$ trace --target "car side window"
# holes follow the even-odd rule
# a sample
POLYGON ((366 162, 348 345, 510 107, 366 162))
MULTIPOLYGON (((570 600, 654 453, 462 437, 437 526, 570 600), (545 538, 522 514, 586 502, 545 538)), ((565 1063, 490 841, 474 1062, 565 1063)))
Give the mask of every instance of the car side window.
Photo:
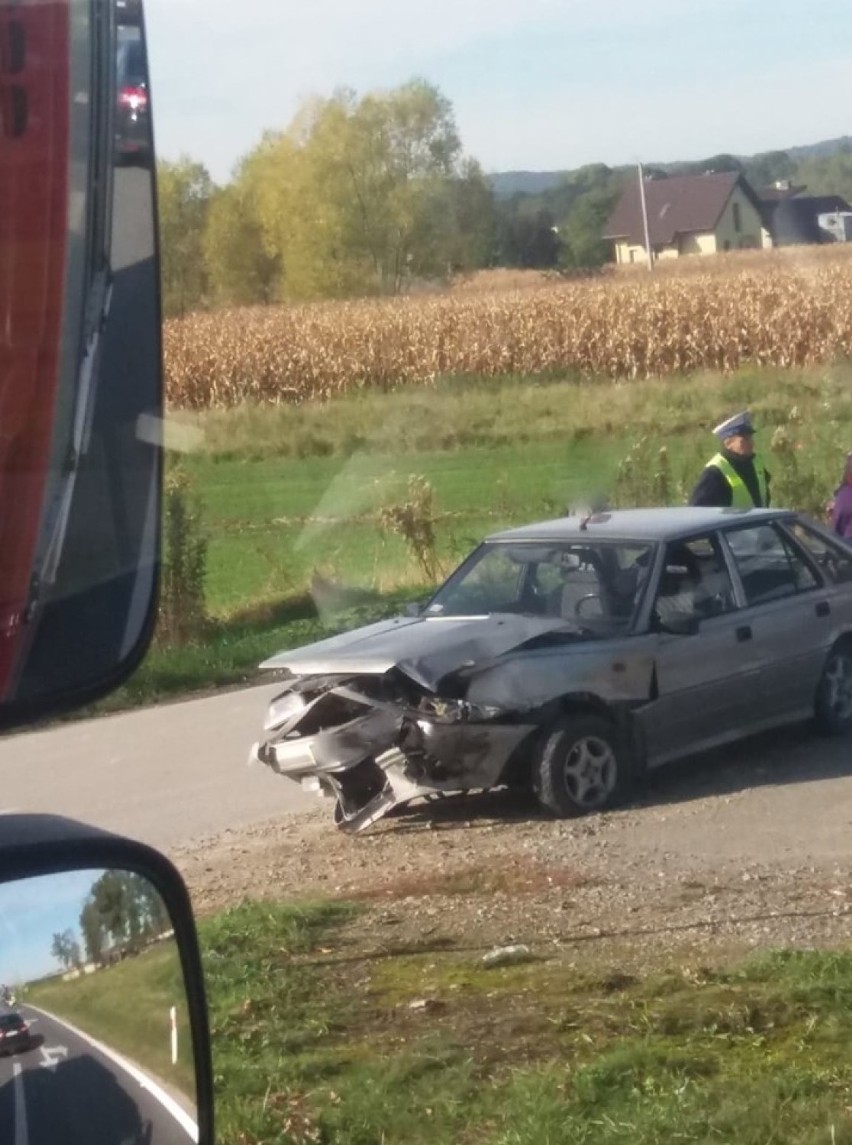
POLYGON ((775 525, 766 524, 727 531, 726 537, 742 582, 748 605, 754 605, 794 595, 818 586, 817 577, 805 560, 796 552, 775 525))
POLYGON ((814 530, 799 521, 786 526, 795 539, 808 553, 820 569, 830 580, 840 583, 852 581, 852 551, 845 547, 829 540, 814 530))
POLYGON ((664 562, 654 606, 654 617, 664 626, 668 620, 680 618, 704 619, 725 614, 736 608, 733 586, 718 539, 709 536, 669 544, 666 548, 664 562))

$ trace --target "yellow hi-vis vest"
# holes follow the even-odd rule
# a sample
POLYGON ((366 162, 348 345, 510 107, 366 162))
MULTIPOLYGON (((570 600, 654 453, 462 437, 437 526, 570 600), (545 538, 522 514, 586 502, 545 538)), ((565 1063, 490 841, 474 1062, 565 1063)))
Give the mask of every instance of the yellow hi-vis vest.
POLYGON ((755 470, 761 502, 756 506, 747 486, 728 460, 721 453, 716 455, 708 462, 708 466, 716 467, 723 475, 727 481, 732 491, 732 507, 744 509, 756 507, 767 507, 767 499, 768 495, 765 470, 755 463, 755 470))

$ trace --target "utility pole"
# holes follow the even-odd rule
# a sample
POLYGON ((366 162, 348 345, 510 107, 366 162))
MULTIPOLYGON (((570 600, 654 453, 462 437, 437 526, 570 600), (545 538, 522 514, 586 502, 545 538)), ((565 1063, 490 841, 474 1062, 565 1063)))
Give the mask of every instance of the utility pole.
POLYGON ((649 271, 653 271, 653 254, 650 241, 649 227, 642 164, 638 162, 638 173, 640 198, 644 230, 645 242, 649 271))

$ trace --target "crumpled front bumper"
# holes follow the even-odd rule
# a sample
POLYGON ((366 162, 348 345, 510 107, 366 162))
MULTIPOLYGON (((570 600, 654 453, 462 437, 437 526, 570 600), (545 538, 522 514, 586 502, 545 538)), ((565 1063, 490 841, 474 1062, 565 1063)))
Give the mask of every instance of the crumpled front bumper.
POLYGON ((322 731, 310 736, 292 735, 282 739, 270 739, 266 743, 253 745, 251 758, 263 763, 277 773, 298 781, 304 776, 316 776, 320 774, 345 771, 363 761, 366 757, 380 754, 395 743, 402 731, 403 715, 386 709, 368 709, 364 714, 340 726, 322 731))
POLYGON ((306 790, 336 799, 336 820, 342 829, 352 832, 363 830, 393 807, 419 797, 492 787, 498 784, 508 758, 520 741, 534 729, 528 725, 495 721, 456 723, 420 718, 394 704, 365 705, 358 715, 333 727, 315 728, 311 734, 301 734, 298 728, 304 717, 298 714, 278 728, 269 729, 269 739, 253 745, 249 758, 298 783, 306 790))

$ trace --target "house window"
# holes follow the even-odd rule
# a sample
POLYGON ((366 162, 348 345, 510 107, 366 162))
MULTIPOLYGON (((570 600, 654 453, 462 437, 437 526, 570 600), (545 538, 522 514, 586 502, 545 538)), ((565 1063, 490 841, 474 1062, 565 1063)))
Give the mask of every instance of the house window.
POLYGON ((733 205, 733 223, 734 229, 738 234, 741 230, 742 226, 740 204, 735 202, 733 205))

